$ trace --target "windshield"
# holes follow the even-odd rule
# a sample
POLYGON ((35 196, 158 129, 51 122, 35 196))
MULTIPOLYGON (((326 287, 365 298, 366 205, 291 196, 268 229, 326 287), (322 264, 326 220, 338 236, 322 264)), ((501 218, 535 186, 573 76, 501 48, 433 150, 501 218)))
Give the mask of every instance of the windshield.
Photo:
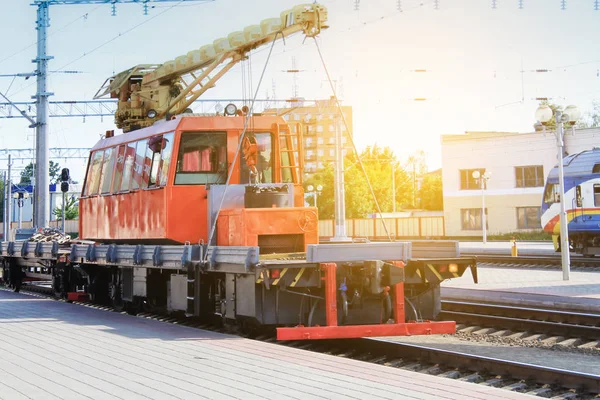
POLYGON ((544 203, 549 204, 560 202, 559 185, 555 183, 554 184, 548 183, 545 188, 544 195, 544 203))
POLYGON ((177 162, 177 166, 175 180, 175 185, 189 185, 206 184, 225 183, 227 174, 227 150, 226 146, 227 142, 226 133, 204 132, 184 132, 181 137, 177 162))

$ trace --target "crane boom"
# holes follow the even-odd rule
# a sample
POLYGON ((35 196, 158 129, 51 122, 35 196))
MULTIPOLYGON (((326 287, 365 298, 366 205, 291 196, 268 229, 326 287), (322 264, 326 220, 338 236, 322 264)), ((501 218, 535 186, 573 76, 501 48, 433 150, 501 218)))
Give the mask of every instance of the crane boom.
POLYGON ((252 25, 230 34, 225 38, 217 39, 212 43, 162 64, 141 64, 108 78, 93 98, 118 98, 118 106, 115 115, 115 124, 126 132, 151 125, 158 119, 185 112, 193 102, 216 83, 231 68, 246 57, 247 53, 269 42, 301 32, 310 38, 318 35, 322 29, 328 28, 326 7, 316 3, 296 6, 281 13, 279 18, 264 19, 259 25, 252 25))

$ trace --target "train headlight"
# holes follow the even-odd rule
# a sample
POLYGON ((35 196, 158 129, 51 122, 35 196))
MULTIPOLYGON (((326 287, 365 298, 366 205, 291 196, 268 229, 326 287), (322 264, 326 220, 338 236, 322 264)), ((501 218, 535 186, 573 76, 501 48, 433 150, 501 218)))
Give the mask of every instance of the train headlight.
POLYGON ((453 273, 457 273, 458 271, 458 265, 453 263, 450 263, 448 267, 449 272, 453 273))
POLYGON ((224 110, 225 115, 229 115, 231 116, 236 115, 237 111, 237 108, 235 104, 231 103, 227 105, 224 110))

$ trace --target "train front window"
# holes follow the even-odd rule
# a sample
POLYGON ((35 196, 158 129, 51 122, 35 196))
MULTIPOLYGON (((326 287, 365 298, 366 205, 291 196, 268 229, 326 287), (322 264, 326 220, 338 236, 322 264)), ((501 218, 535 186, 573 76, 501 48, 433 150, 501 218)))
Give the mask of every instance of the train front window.
POLYGON ((600 184, 594 184, 593 188, 594 192, 594 205, 595 207, 599 207, 600 205, 600 184))
POLYGON ((186 132, 182 134, 178 153, 175 183, 177 185, 218 184, 225 183, 227 178, 227 140, 226 133, 204 132, 186 132))
POLYGON ((544 202, 547 204, 551 204, 555 203, 560 202, 559 185, 560 184, 552 184, 548 183, 545 188, 544 195, 544 202))

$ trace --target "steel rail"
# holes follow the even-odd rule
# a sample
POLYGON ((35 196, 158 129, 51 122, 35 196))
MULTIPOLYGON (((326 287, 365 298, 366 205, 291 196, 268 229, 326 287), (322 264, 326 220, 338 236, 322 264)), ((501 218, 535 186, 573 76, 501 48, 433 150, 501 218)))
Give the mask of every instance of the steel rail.
POLYGON ((511 330, 562 336, 566 338, 577 338, 595 340, 600 340, 600 315, 558 311, 543 309, 462 302, 442 300, 442 311, 438 317, 443 320, 453 320, 457 322, 511 330))
POLYGON ((439 364, 456 368, 477 372, 485 371, 492 375, 506 376, 517 379, 531 381, 542 384, 558 385, 565 388, 580 390, 593 393, 600 393, 600 375, 596 375, 536 365, 452 351, 445 350, 424 346, 395 342, 379 339, 359 339, 354 342, 348 341, 344 342, 336 341, 336 345, 345 345, 350 347, 365 346, 372 355, 384 355, 389 358, 396 357, 401 359, 412 358, 434 364, 439 364))
MULTIPOLYGON (((550 256, 546 255, 530 256, 519 256, 515 257, 504 254, 494 254, 486 253, 486 254, 467 252, 461 252, 461 255, 466 256, 476 256, 479 263, 517 264, 522 265, 527 264, 537 266, 545 265, 546 266, 555 266, 560 267, 561 263, 560 256, 550 256)), ((579 256, 573 256, 571 259, 571 266, 590 268, 596 267, 600 268, 600 258, 594 258, 579 256)))

